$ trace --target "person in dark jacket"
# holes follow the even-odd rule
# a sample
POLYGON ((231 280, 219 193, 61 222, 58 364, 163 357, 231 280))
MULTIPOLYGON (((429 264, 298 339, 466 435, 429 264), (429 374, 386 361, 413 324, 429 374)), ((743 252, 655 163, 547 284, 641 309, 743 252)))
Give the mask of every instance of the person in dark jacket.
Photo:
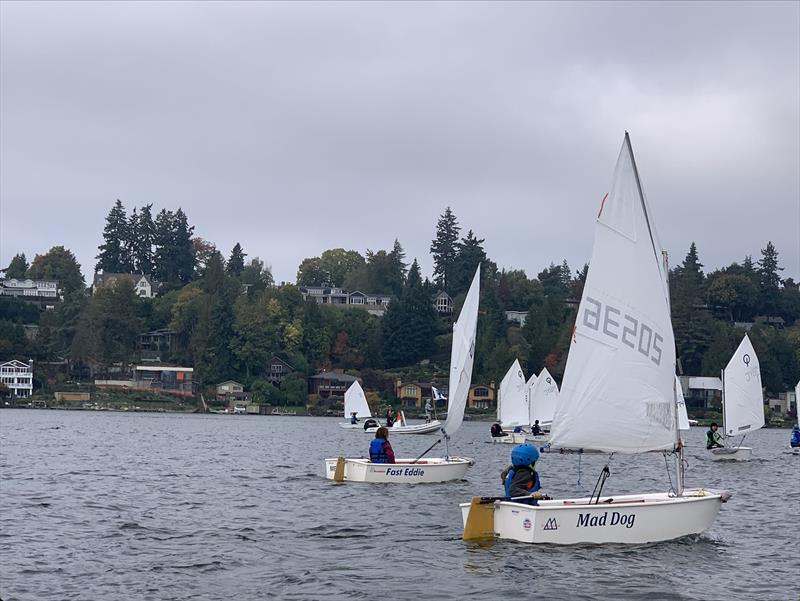
POLYGON ((375 437, 370 444, 370 461, 374 463, 386 463, 395 464, 395 457, 392 447, 388 440, 388 429, 385 427, 380 427, 376 432, 375 437))
POLYGON ((790 441, 791 447, 795 448, 800 447, 800 427, 797 425, 795 425, 792 430, 791 435, 791 439, 790 441))
POLYGON ((541 426, 540 428, 539 420, 535 420, 535 421, 532 427, 532 434, 535 435, 541 435, 542 433, 541 426))
POLYGON ((720 442, 722 438, 718 431, 718 425, 714 422, 712 422, 709 429, 706 434, 706 445, 707 449, 711 449, 721 447, 725 446, 720 442))
POLYGON ((491 434, 493 438, 508 436, 508 433, 504 432, 500 423, 494 423, 491 427, 491 434))
POLYGON ((357 412, 351 412, 351 424, 355 425, 358 423, 357 412))
POLYGON ((539 492, 541 485, 538 473, 535 469, 535 464, 539 457, 539 451, 535 446, 529 443, 524 443, 513 448, 511 454, 511 465, 500 473, 503 481, 505 496, 510 497, 530 497, 530 499, 514 499, 518 502, 523 503, 536 504, 542 496, 539 492))
POLYGON ((386 426, 388 427, 392 427, 394 423, 395 419, 394 421, 393 411, 391 406, 390 405, 387 409, 386 414, 386 426))

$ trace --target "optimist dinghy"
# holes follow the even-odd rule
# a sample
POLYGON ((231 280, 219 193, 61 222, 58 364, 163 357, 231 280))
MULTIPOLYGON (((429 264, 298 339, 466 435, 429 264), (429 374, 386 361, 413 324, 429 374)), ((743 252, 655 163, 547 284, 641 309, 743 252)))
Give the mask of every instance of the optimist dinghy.
MULTIPOLYGON (((538 419, 540 427, 544 430, 550 430, 559 395, 558 385, 545 366, 540 373, 535 384, 529 393, 529 421, 532 426, 538 419)), ((528 434, 528 440, 538 444, 543 444, 549 442, 549 434, 543 433, 538 435, 528 434)))
POLYGON ((475 462, 469 458, 449 456, 449 440, 462 424, 470 385, 474 355, 479 300, 480 270, 478 266, 458 320, 454 325, 449 380, 449 392, 447 418, 441 429, 443 436, 416 459, 397 459, 395 464, 374 463, 364 458, 325 458, 325 477, 339 482, 376 482, 409 483, 442 482, 464 479, 467 469, 475 462), (444 440, 448 450, 444 458, 422 458, 428 451, 444 440))
POLYGON ((647 543, 669 540, 704 531, 711 525, 728 493, 703 489, 684 490, 682 456, 678 429, 675 374, 676 354, 670 315, 666 260, 656 234, 651 212, 641 186, 627 132, 615 171, 612 189, 602 202, 596 224, 594 246, 551 432, 552 446, 565 449, 588 449, 608 453, 636 454, 654 451, 676 452, 676 489, 664 492, 603 496, 601 485, 610 472, 606 464, 592 497, 541 501, 533 505, 502 497, 475 498, 460 506, 465 540, 493 537, 531 543, 565 544, 584 543, 647 543))
MULTIPOLYGON (((437 420, 433 420, 429 422, 414 424, 410 424, 407 422, 403 411, 399 411, 399 417, 388 430, 392 434, 429 434, 434 433, 441 429, 441 422, 437 420)), ((372 433, 377 431, 378 427, 365 428, 365 432, 372 433)))
POLYGON ((490 438, 493 443, 517 444, 525 441, 527 434, 522 431, 517 432, 509 431, 528 424, 528 401, 526 392, 527 386, 519 360, 515 360, 501 381, 498 393, 497 419, 504 431, 507 431, 507 435, 490 438))
MULTIPOLYGON (((345 418, 349 418, 355 413, 357 419, 368 419, 372 417, 370 409, 364 391, 356 379, 350 386, 345 393, 344 398, 344 414, 345 418)), ((339 422, 340 427, 346 429, 363 429, 364 425, 360 422, 352 423, 351 420, 346 422, 339 422)))
MULTIPOLYGON (((723 423, 723 435, 725 440, 733 442, 732 437, 741 434, 746 435, 765 426, 760 369, 759 361, 748 335, 746 333, 739 346, 722 373, 723 390, 722 395, 723 423)), ((737 446, 732 444, 709 450, 712 460, 749 461, 752 454, 752 448, 743 446, 744 435, 737 446)))

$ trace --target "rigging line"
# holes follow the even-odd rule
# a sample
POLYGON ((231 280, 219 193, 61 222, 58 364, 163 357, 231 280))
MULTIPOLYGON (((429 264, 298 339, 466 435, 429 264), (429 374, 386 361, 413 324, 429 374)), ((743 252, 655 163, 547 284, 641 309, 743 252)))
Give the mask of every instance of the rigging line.
MULTIPOLYGON (((677 492, 673 484, 671 476, 671 471, 670 471, 667 457, 668 453, 664 451, 663 455, 665 462, 665 467, 668 477, 670 485, 669 492, 677 496, 677 492)), ((680 457, 677 457, 676 460, 681 461, 680 457)), ((673 454, 672 452, 668 454, 673 454)))
POLYGON ((596 499, 595 504, 598 504, 602 491, 604 485, 606 481, 610 475, 610 470, 608 464, 606 464, 601 471, 600 475, 590 498, 590 504, 596 493, 596 499))
POLYGON ((581 464, 582 454, 579 454, 578 471, 577 483, 575 483, 579 486, 581 486, 581 464))

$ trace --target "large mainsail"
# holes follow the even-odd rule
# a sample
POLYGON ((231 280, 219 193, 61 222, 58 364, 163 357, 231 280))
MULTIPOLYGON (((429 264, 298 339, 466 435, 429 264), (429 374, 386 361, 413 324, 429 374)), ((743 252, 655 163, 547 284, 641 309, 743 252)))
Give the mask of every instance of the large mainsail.
POLYGON ((615 169, 611 192, 604 198, 596 221, 594 247, 576 322, 561 392, 551 432, 551 444, 556 447, 593 449, 606 452, 635 453, 673 448, 676 439, 674 378, 675 370, 675 348, 670 316, 666 271, 651 212, 642 191, 627 132, 615 169))
POLYGON ((765 425, 761 379, 759 361, 749 338, 746 333, 739 346, 724 370, 723 375, 723 418, 726 437, 748 433, 759 429, 765 425))
POLYGON ((532 390, 529 400, 530 404, 529 409, 529 422, 532 426, 537 419, 541 425, 548 425, 552 422, 555 412, 559 396, 559 387, 545 366, 542 370, 532 390))
POLYGON ((349 419, 354 411, 358 418, 366 418, 371 417, 369 406, 363 390, 358 381, 354 381, 344 394, 344 416, 349 419))
POLYGON ((445 436, 450 436, 459 428, 462 423, 471 381, 472 370, 474 357, 479 299, 480 277, 480 265, 476 271, 457 322, 453 326, 453 335, 449 381, 448 408, 447 418, 442 429, 445 436))
POLYGON ((528 401, 526 393, 526 381, 519 360, 515 360, 500 383, 497 414, 498 420, 501 424, 512 426, 528 424, 528 401))

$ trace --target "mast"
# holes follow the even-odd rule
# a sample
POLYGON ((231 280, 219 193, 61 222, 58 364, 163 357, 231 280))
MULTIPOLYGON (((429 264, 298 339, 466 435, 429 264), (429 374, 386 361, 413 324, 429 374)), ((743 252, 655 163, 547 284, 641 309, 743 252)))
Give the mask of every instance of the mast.
MULTIPOLYGON (((679 425, 679 420, 677 398, 677 379, 673 378, 673 398, 676 441, 675 449, 676 459, 676 493, 679 497, 683 495, 684 485, 683 443, 681 437, 679 425)), ((669 294, 669 263, 667 251, 662 250, 662 256, 665 276, 667 287, 667 303, 671 315, 671 304, 669 294)), ((626 140, 630 143, 626 131, 626 140)), ((640 193, 641 196, 641 187, 639 187, 640 193)), ((638 172, 636 176, 638 182, 638 172)), ((677 362, 677 352, 676 354, 676 364, 677 362)))
POLYGON ((721 373, 722 388, 721 395, 722 423, 723 438, 727 438, 726 430, 725 415, 725 370, 722 368, 721 373))

